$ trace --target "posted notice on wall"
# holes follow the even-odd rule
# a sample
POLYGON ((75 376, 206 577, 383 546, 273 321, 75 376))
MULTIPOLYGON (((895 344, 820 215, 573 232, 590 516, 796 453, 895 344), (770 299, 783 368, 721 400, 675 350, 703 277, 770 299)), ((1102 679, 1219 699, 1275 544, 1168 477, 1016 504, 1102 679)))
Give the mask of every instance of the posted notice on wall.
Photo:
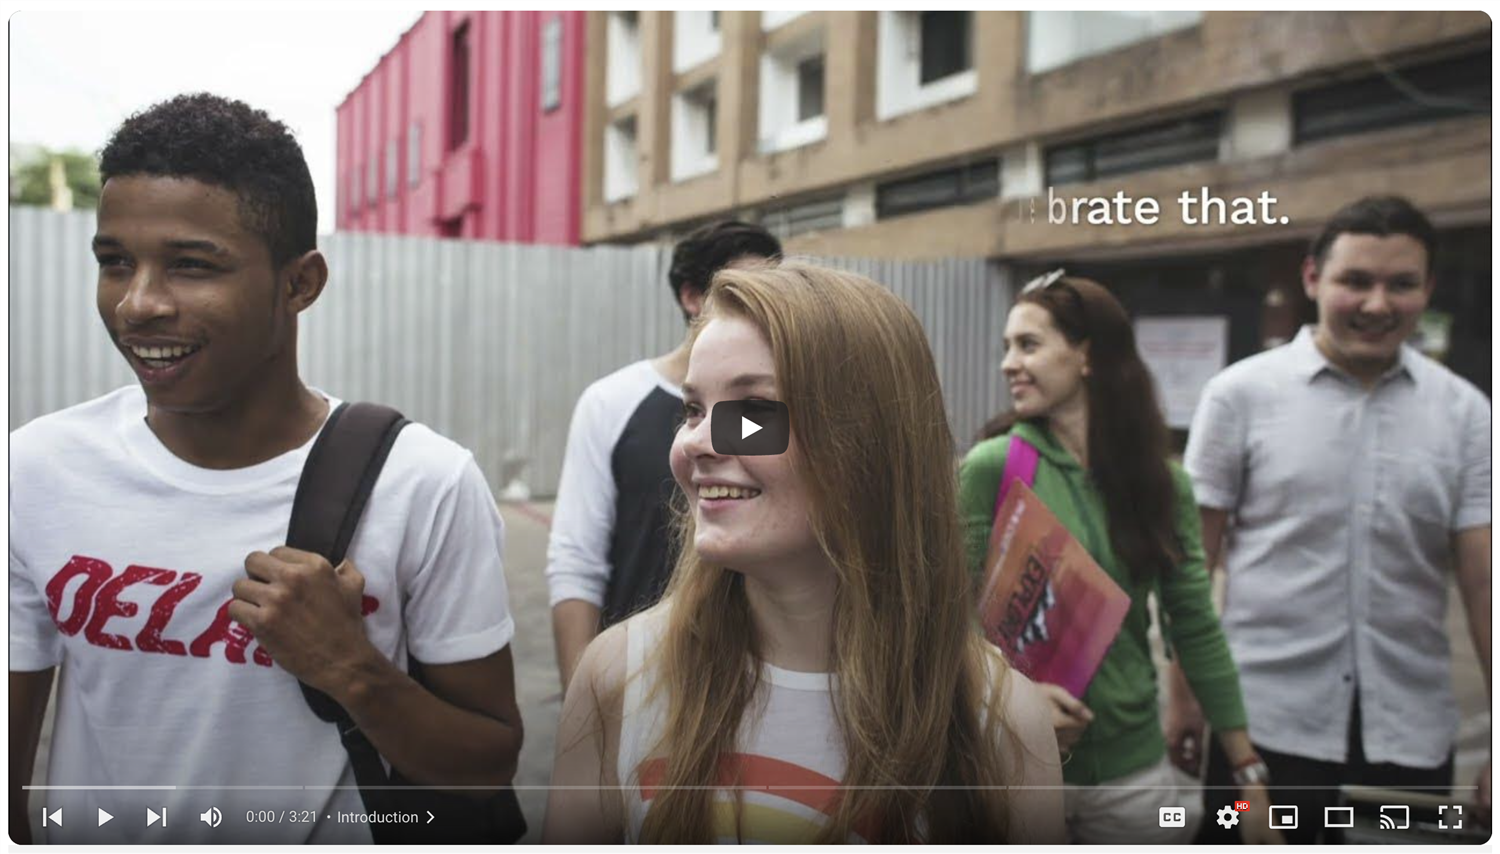
POLYGON ((1136 320, 1134 325, 1138 348, 1155 380, 1169 427, 1185 430, 1190 426, 1197 402, 1207 381, 1225 367, 1228 345, 1228 317, 1209 316, 1142 317, 1136 320))

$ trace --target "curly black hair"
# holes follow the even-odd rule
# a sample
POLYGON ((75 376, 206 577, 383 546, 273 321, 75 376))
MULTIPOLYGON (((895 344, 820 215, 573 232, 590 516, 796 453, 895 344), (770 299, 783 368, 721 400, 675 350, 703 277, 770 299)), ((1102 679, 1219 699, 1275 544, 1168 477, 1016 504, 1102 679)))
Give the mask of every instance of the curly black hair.
POLYGON ((688 285, 700 291, 706 291, 714 275, 733 261, 748 256, 779 260, 782 254, 782 246, 776 238, 760 226, 734 220, 724 220, 709 224, 693 232, 675 246, 668 274, 669 284, 675 298, 679 298, 681 286, 688 285))
POLYGON ((101 183, 117 176, 144 175, 191 178, 235 192, 240 201, 240 214, 247 228, 265 237, 275 267, 316 248, 317 205, 311 176, 300 146, 284 124, 242 102, 206 93, 183 94, 133 114, 116 131, 99 156, 101 183))

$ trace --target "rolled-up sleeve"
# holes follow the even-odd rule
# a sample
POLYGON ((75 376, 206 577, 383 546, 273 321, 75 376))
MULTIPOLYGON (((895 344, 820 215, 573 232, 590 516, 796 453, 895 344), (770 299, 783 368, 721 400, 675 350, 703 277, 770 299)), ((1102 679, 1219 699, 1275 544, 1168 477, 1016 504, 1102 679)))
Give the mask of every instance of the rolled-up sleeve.
POLYGON ((1246 427, 1244 420, 1236 410, 1229 392, 1226 374, 1221 374, 1205 386, 1192 421, 1183 463, 1192 481, 1192 490, 1199 504, 1217 509, 1232 510, 1239 504, 1243 479, 1246 427))
MULTIPOLYGON (((43 670, 60 664, 63 657, 62 637, 54 622, 44 594, 12 545, 9 551, 9 570, 10 574, 8 619, 9 631, 9 667, 10 671, 27 672, 43 670)), ((17 530, 12 516, 11 532, 17 530)))
POLYGON ((594 385, 579 398, 571 421, 547 551, 546 576, 551 607, 571 598, 602 607, 611 573, 608 550, 615 521, 616 487, 610 463, 612 436, 594 385))
POLYGON ((1491 525, 1491 434, 1492 410, 1488 400, 1476 391, 1469 396, 1463 436, 1463 459, 1460 471, 1460 487, 1452 527, 1454 531, 1491 525))
POLYGON ((1210 580, 1206 568, 1199 515, 1192 485, 1185 472, 1173 466, 1173 476, 1176 489, 1175 529, 1185 557, 1175 570, 1162 578, 1159 589, 1164 620, 1164 632, 1209 722, 1218 730, 1242 728, 1247 721, 1238 673, 1212 602, 1210 580))

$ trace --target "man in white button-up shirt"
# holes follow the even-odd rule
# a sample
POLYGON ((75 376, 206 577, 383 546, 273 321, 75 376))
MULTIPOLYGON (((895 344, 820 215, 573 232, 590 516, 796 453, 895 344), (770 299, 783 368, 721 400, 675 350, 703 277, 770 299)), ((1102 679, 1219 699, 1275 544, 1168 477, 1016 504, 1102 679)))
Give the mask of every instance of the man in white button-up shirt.
MULTIPOLYGON (((1208 384, 1195 414, 1185 460, 1200 507, 1210 567, 1222 547, 1229 579, 1222 622, 1241 675, 1253 742, 1269 768, 1274 801, 1301 805, 1302 829, 1287 834, 1288 842, 1314 842, 1325 806, 1334 804, 1343 783, 1447 792, 1453 784, 1453 749, 1458 723, 1445 625, 1448 574, 1455 574, 1487 685, 1490 677, 1490 402, 1477 388, 1403 342, 1411 334, 1433 291, 1436 232, 1424 215, 1401 198, 1362 199, 1334 215, 1303 264, 1303 286, 1318 308, 1318 325, 1304 328, 1294 341, 1226 368, 1208 384), (1278 790, 1277 784, 1320 788, 1278 790)), ((1175 748, 1181 754, 1192 701, 1174 690, 1175 748)), ((1488 813, 1491 769, 1487 761, 1469 801, 1488 813)), ((1211 756, 1208 784, 1228 783, 1224 758, 1211 756)))

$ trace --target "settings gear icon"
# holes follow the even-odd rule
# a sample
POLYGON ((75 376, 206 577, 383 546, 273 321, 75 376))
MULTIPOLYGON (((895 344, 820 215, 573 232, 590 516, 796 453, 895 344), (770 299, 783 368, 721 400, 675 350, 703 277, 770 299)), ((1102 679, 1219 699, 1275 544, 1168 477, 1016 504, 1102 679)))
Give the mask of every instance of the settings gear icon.
POLYGON ((1217 823, 1223 828, 1227 830, 1236 826, 1239 820, 1239 813, 1235 810, 1233 806, 1226 805, 1217 811, 1217 823))

